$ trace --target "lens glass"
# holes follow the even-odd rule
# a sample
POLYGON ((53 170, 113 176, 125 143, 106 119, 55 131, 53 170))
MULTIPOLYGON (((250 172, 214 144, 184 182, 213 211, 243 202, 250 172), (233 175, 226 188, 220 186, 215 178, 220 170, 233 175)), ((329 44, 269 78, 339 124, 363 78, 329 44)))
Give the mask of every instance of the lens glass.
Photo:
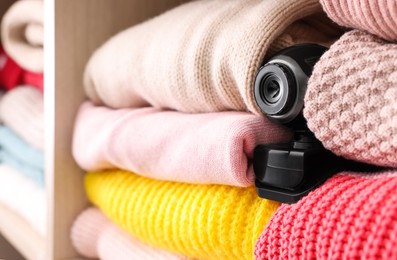
POLYGON ((282 82, 280 78, 276 75, 272 74, 268 76, 263 80, 262 89, 262 99, 266 102, 264 103, 273 104, 277 103, 280 99, 282 95, 282 87, 281 89, 282 82))

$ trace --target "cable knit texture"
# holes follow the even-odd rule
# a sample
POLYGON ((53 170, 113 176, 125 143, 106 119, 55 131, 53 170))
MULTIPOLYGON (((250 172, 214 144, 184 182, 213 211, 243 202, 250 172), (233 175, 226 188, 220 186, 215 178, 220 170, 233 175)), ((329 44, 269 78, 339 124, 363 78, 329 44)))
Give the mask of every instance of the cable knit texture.
POLYGON ((253 96, 253 82, 256 74, 262 63, 269 48, 274 51, 296 43, 307 42, 327 43, 340 35, 340 30, 319 14, 322 10, 318 0, 247 0, 241 1, 219 0, 201 0, 187 3, 171 10, 157 17, 119 33, 108 41, 93 54, 86 68, 84 79, 86 94, 97 104, 103 104, 113 108, 136 107, 151 105, 155 107, 168 108, 185 112, 209 112, 231 110, 248 111, 260 113, 253 96))
POLYGON ((5 93, 0 103, 0 117, 5 125, 6 125, 25 140, 28 144, 41 151, 44 149, 44 107, 43 94, 35 88, 30 86, 20 86, 5 93))
POLYGON ((363 174, 345 173, 337 175, 330 179, 323 185, 295 204, 281 206, 274 215, 257 242, 255 252, 256 259, 367 259, 371 260, 384 259, 397 259, 397 171, 369 175, 363 174))
POLYGON ((160 181, 138 176, 129 172, 115 171, 88 173, 85 179, 85 185, 88 197, 93 204, 97 206, 113 221, 125 230, 147 244, 191 257, 207 259, 252 259, 256 240, 271 216, 278 207, 279 203, 259 198, 256 193, 254 188, 243 188, 221 185, 198 185, 160 181))
POLYGON ((320 0, 321 3, 325 11, 329 17, 340 25, 351 28, 358 29, 369 32, 390 41, 397 41, 397 0, 382 0, 378 1, 370 0, 320 0))
POLYGON ((270 122, 266 118, 248 113, 232 111, 228 112, 193 114, 188 114, 172 111, 166 111, 154 108, 124 109, 115 110, 104 107, 96 107, 90 102, 86 102, 80 108, 75 125, 73 145, 73 154, 75 159, 82 168, 92 171, 119 168, 135 172, 143 176, 163 180, 202 184, 223 184, 239 186, 251 186, 254 181, 254 174, 252 164, 253 151, 256 145, 263 143, 268 143, 288 140, 292 135, 287 129, 270 122))
POLYGON ((99 209, 93 207, 85 210, 80 214, 73 224, 71 232, 71 239, 75 249, 83 256, 89 258, 98 258, 102 260, 159 260, 187 260, 187 257, 172 254, 166 251, 154 248, 143 243, 122 230, 110 221, 99 209))
POLYGON ((309 127, 328 149, 339 155, 352 159, 383 166, 397 167, 397 109, 396 105, 397 95, 397 45, 387 43, 376 37, 360 31, 351 31, 339 39, 321 58, 319 62, 315 65, 313 73, 309 81, 305 101, 305 108, 304 113, 309 127))
POLYGON ((44 7, 43 1, 39 0, 25 0, 23 1, 17 1, 10 7, 2 18, 1 27, 1 40, 6 51, 20 66, 29 71, 37 73, 43 72, 44 68, 44 63, 43 40, 38 38, 43 37, 44 7))

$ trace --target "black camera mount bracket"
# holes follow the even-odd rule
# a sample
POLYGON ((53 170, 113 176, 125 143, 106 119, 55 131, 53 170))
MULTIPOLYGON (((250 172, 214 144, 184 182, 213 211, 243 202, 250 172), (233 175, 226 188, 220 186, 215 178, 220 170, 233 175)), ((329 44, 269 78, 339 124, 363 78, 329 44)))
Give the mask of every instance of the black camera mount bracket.
POLYGON ((334 154, 322 146, 321 142, 309 133, 300 132, 296 132, 294 142, 269 145, 260 145, 255 148, 254 153, 254 169, 256 177, 255 183, 257 192, 260 197, 290 204, 297 202, 301 198, 319 186, 334 174, 343 171, 368 172, 376 171, 380 169, 379 167, 345 159, 334 154))
POLYGON ((331 176, 340 170, 342 159, 324 148, 319 141, 307 132, 295 132, 294 142, 288 143, 261 145, 257 146, 254 151, 254 171, 256 175, 256 186, 257 192, 260 197, 278 201, 285 203, 294 203, 320 185, 331 176))

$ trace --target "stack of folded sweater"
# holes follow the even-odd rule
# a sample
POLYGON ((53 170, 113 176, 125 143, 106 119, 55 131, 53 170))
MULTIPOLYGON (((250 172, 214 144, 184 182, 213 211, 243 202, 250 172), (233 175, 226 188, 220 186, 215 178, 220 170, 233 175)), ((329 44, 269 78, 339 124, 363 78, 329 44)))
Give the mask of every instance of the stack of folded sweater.
POLYGON ((326 18, 318 0, 248 0, 240 1, 218 0, 198 0, 179 6, 159 16, 117 34, 95 52, 86 66, 84 85, 89 100, 81 106, 76 119, 73 144, 73 153, 76 161, 87 173, 85 181, 87 196, 95 208, 88 209, 77 218, 72 230, 72 240, 76 250, 86 257, 98 257, 102 259, 181 259, 187 258, 212 259, 253 259, 254 246, 261 232, 279 206, 277 202, 258 198, 253 186, 254 178, 252 166, 253 149, 259 144, 285 141, 291 139, 291 131, 269 121, 260 114, 253 97, 253 81, 256 73, 267 57, 288 46, 304 42, 314 42, 329 46, 343 31, 326 18))
POLYGON ((16 1, 8 10, 1 21, 1 42, 4 49, 0 48, 0 86, 4 91, 0 100, 0 202, 26 219, 40 234, 45 235, 46 231, 46 205, 44 185, 44 160, 43 156, 44 144, 43 80, 43 18, 43 2, 39 0, 31 0, 27 1, 16 1))
MULTIPOLYGON (((321 58, 315 67, 309 82, 305 100, 306 106, 304 112, 309 127, 325 147, 337 154, 347 158, 381 166, 397 168, 397 108, 396 104, 397 92, 397 2, 393 0, 378 1, 362 0, 321 0, 321 4, 330 18, 340 25, 353 29, 341 37, 321 58)), ((397 242, 396 238, 397 224, 397 170, 390 169, 374 174, 367 174, 348 172, 340 173, 329 180, 323 185, 294 205, 282 205, 274 215, 257 242, 255 254, 258 259, 397 259, 397 242)))

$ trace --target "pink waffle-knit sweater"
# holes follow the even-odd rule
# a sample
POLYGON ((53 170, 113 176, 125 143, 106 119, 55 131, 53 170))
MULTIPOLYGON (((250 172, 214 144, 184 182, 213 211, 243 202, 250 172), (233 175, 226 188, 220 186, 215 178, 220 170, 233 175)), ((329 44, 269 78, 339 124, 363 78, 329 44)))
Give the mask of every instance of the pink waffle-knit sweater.
POLYGON ((397 108, 396 104, 397 96, 397 44, 392 44, 365 32, 355 30, 347 33, 331 46, 328 52, 323 55, 315 66, 309 82, 305 98, 305 108, 304 113, 309 127, 324 146, 338 155, 372 164, 391 167, 397 167, 397 108))
POLYGON ((257 241, 255 253, 257 259, 397 259, 397 171, 369 175, 362 174, 344 173, 337 175, 330 179, 323 185, 295 204, 289 205, 282 205, 277 211, 257 241))

